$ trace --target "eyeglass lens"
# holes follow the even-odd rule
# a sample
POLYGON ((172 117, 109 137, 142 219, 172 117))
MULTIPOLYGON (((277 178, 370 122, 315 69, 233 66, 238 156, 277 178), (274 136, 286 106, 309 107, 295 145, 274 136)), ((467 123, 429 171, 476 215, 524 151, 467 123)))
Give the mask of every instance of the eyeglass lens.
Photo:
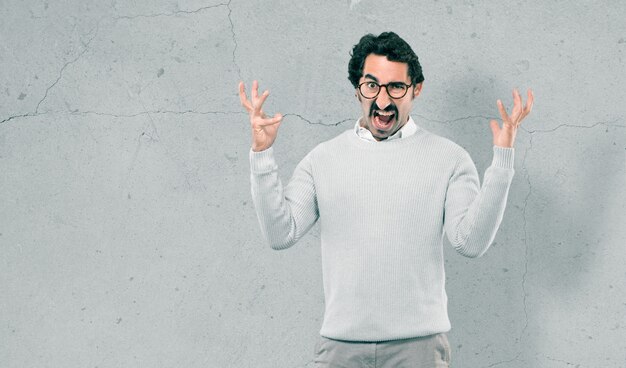
POLYGON ((367 98, 373 98, 377 96, 380 92, 381 87, 385 87, 388 94, 393 98, 399 98, 403 97, 406 93, 408 88, 405 84, 399 83, 390 83, 382 86, 377 83, 373 82, 364 82, 358 87, 362 95, 367 98))

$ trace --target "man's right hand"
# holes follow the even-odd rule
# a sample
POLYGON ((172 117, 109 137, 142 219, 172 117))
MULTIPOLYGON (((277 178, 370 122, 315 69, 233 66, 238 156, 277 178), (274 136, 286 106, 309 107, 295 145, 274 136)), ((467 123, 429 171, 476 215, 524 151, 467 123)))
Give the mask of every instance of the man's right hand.
POLYGON ((249 114, 252 131, 252 150, 256 152, 262 151, 271 147, 275 140, 277 135, 277 131, 283 118, 281 114, 277 113, 273 117, 269 117, 262 111, 262 106, 269 94, 268 90, 264 91, 260 97, 258 94, 258 83, 255 79, 252 84, 251 101, 246 96, 244 82, 239 82, 239 94, 242 106, 246 109, 249 114))

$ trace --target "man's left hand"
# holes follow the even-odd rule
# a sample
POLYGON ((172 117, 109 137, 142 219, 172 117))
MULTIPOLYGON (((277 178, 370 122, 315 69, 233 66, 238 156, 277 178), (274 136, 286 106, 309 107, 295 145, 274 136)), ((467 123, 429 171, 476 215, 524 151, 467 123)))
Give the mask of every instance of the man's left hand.
POLYGON ((514 89, 513 94, 514 105, 510 116, 508 115, 504 106, 501 100, 497 100, 497 105, 502 119, 503 125, 501 129, 496 120, 491 120, 490 125, 493 135, 494 145, 509 148, 513 147, 514 142, 517 130, 522 121, 531 111, 533 103, 533 95, 531 90, 529 89, 527 93, 528 97, 526 104, 522 110, 522 99, 517 89, 514 89))

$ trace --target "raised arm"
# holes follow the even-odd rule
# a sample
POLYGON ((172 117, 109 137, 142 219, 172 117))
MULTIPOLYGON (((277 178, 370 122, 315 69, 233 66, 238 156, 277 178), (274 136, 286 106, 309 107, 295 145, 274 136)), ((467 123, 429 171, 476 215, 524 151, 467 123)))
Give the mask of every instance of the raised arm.
POLYGON ((469 257, 479 257, 485 253, 493 241, 503 217, 510 187, 514 173, 514 143, 517 130, 522 121, 531 111, 534 99, 531 89, 527 93, 528 97, 526 105, 522 108, 522 99, 516 88, 513 92, 514 108, 509 116, 501 101, 496 101, 502 120, 502 129, 496 120, 491 120, 490 124, 493 135, 493 160, 491 165, 486 169, 481 188, 475 165, 467 152, 463 152, 459 158, 454 173, 450 179, 445 202, 445 215, 444 224, 447 237, 459 253, 469 257))
POLYGON ((278 167, 274 158, 273 144, 276 138, 278 128, 282 119, 281 115, 277 114, 272 118, 267 117, 262 110, 262 105, 270 92, 266 91, 258 97, 258 84, 255 80, 252 91, 252 101, 248 100, 245 92, 243 83, 238 84, 242 106, 249 112, 253 140, 252 147, 249 154, 251 171, 251 192, 262 233, 271 247, 276 250, 285 249, 296 243, 313 225, 319 216, 312 170, 311 155, 307 155, 297 166, 291 179, 284 189, 278 174, 278 167))

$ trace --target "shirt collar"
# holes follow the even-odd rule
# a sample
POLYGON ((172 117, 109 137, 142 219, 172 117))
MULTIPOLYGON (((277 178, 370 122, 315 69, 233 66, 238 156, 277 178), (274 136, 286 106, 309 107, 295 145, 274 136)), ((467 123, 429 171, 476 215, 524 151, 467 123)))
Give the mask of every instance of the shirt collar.
MULTIPOLYGON (((417 126, 410 115, 408 122, 400 129, 395 133, 383 141, 387 141, 397 139, 406 138, 412 135, 417 131, 417 126)), ((369 130, 363 127, 361 127, 360 123, 362 118, 357 120, 355 127, 355 132, 359 138, 369 141, 378 142, 373 136, 369 130)))

